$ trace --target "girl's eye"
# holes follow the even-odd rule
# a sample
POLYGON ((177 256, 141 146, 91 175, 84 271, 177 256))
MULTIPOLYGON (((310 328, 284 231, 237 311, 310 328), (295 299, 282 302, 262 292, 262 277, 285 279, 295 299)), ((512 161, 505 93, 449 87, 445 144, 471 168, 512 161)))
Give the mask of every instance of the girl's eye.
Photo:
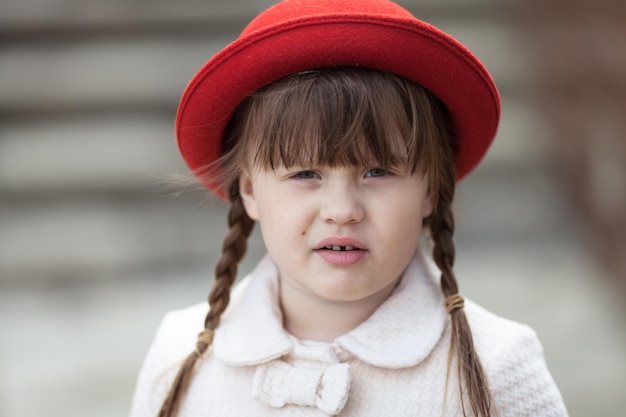
POLYGON ((372 168, 367 171, 365 175, 367 177, 381 177, 387 175, 387 171, 385 169, 381 168, 372 168))
POLYGON ((294 177, 298 179, 314 179, 319 177, 319 175, 314 171, 300 171, 295 174, 294 177))

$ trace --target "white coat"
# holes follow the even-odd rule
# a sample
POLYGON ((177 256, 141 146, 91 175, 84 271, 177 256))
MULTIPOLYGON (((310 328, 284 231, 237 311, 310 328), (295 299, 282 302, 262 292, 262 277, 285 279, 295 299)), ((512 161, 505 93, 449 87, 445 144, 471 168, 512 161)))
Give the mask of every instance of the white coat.
MULTIPOLYGON (((394 292, 364 323, 331 343, 298 340, 283 329, 278 299, 278 274, 275 264, 267 256, 234 290, 231 302, 215 335, 213 346, 199 359, 191 385, 180 410, 179 417, 224 416, 330 416, 462 416, 456 367, 452 364, 447 390, 446 379, 450 333, 449 319, 433 265, 418 253, 407 268, 394 292)), ((464 308, 470 323, 476 349, 486 370, 498 417, 566 417, 567 413, 559 392, 546 366, 541 346, 533 330, 526 326, 496 316, 467 300, 464 308)), ((182 359, 192 352, 207 311, 206 303, 168 314, 162 322, 141 370, 132 406, 131 417, 155 417, 182 359)))

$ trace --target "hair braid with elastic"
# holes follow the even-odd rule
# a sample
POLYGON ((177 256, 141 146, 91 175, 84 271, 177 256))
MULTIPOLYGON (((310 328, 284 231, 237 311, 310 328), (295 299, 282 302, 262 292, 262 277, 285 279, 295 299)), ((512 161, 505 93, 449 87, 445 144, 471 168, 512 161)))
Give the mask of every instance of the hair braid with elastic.
MULTIPOLYGON (((464 395, 466 393, 473 415, 477 417, 491 417, 492 400, 486 375, 475 349, 469 324, 463 308, 453 310, 450 314, 451 324, 451 334, 450 351, 448 363, 448 374, 453 355, 456 354, 459 379, 459 385, 463 415, 466 417, 464 395)), ((451 207, 454 190, 454 172, 447 172, 447 179, 439 189, 439 199, 437 208, 430 221, 431 233, 434 245, 433 250, 433 257, 441 272, 441 288, 446 298, 458 293, 458 286, 453 269, 455 258, 455 246, 453 238, 454 228, 454 219, 451 207)))
MULTIPOLYGON (((193 375, 194 366, 197 360, 209 347, 211 338, 202 337, 207 330, 210 335, 218 326, 222 315, 229 304, 231 287, 236 278, 239 263, 245 254, 247 247, 247 240, 253 228, 254 222, 246 213, 241 198, 237 196, 232 201, 228 216, 229 229, 223 241, 222 254, 215 267, 215 281, 209 295, 208 300, 210 308, 205 320, 205 331, 200 334, 197 343, 196 348, 184 361, 163 404, 158 417, 173 417, 177 415, 181 401, 189 386, 193 375)), ((236 191, 230 195, 239 195, 236 191)))

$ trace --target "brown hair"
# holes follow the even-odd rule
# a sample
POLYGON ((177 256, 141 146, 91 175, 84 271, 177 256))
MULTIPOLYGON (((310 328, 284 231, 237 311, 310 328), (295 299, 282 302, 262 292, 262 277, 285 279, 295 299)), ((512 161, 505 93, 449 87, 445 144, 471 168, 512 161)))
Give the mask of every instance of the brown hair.
MULTIPOLYGON (((236 277, 237 266, 244 254, 253 222, 246 214, 238 191, 238 180, 241 170, 250 163, 269 170, 281 165, 288 167, 295 165, 357 166, 374 165, 385 168, 400 166, 426 176, 429 182, 429 191, 434 198, 435 210, 426 222, 431 232, 434 259, 441 272, 441 288, 446 297, 457 294, 458 288, 453 270, 455 247, 453 239, 454 223, 451 207, 455 187, 454 136, 449 114, 439 99, 425 89, 401 77, 381 71, 349 67, 340 67, 306 71, 289 76, 256 92, 240 104, 231 120, 226 136, 223 156, 216 165, 207 168, 207 175, 218 175, 232 203, 229 215, 229 230, 224 240, 222 255, 216 267, 216 279, 209 296, 210 310, 205 321, 205 331, 199 339, 196 350, 185 360, 161 409, 159 417, 174 417, 191 380, 194 365, 198 357, 207 350, 211 339, 206 336, 216 329, 230 298, 230 289, 236 277)), ((492 401, 485 373, 474 349, 470 328, 463 309, 456 309, 450 313, 451 337, 448 372, 455 356, 463 411, 465 416, 465 394, 474 416, 491 417, 492 401)))

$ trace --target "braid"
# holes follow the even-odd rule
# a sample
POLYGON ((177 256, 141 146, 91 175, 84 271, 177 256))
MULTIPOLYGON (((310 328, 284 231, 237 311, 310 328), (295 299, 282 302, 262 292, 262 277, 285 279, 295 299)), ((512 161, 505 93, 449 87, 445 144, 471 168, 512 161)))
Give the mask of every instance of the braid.
MULTIPOLYGON (((463 413, 466 417, 465 406, 463 399, 463 384, 467 394, 473 415, 479 417, 491 417, 492 400, 485 373, 479 358, 475 350, 470 327, 463 309, 457 308, 450 311, 451 321, 451 338, 448 362, 448 375, 453 356, 456 352, 457 360, 457 370, 459 377, 459 388, 461 395, 461 405, 463 413)), ((451 181, 443 181, 452 185, 439 188, 439 200, 437 209, 430 220, 430 228, 434 244, 433 251, 433 257, 441 272, 441 287, 445 296, 449 297, 458 294, 458 285, 453 270, 455 258, 455 247, 453 239, 454 227, 454 220, 451 208, 454 186, 454 175, 452 174, 451 181)))
MULTIPOLYGON (((216 281, 208 297, 210 308, 205 320, 205 328, 215 330, 218 326, 222 315, 229 303, 230 299, 230 289, 237 275, 238 264, 244 256, 247 249, 247 239, 253 228, 254 222, 246 213, 241 198, 236 198, 232 204, 228 216, 229 229, 223 241, 222 250, 222 254, 216 265, 215 272, 216 281)), ((207 349, 205 347, 202 352, 207 349)))
POLYGON ((173 417, 177 414, 181 401, 191 382, 193 369, 197 360, 208 348, 212 341, 213 331, 218 327, 221 317, 230 302, 230 290, 236 278, 238 265, 247 250, 247 240, 253 228, 254 222, 245 212, 241 198, 237 197, 233 200, 228 216, 229 229, 223 241, 222 254, 216 265, 215 274, 215 281, 209 295, 208 300, 210 308, 205 320, 205 329, 199 335, 195 350, 185 359, 178 373, 158 415, 160 417, 173 417))

